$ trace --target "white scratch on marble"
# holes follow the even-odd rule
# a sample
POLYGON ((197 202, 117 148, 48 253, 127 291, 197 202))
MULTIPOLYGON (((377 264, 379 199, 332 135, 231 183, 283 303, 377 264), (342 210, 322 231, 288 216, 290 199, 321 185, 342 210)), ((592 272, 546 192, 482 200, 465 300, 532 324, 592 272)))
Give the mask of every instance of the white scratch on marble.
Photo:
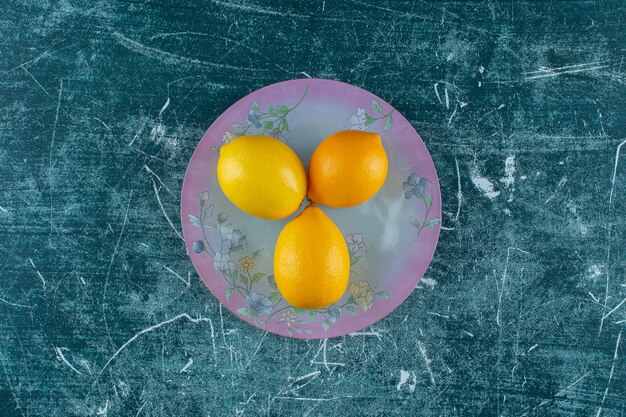
POLYGON ((299 396, 297 391, 308 385, 317 379, 321 373, 320 371, 315 371, 310 373, 294 379, 290 377, 288 378, 294 380, 288 386, 293 388, 286 390, 282 390, 278 395, 286 394, 284 393, 291 392, 295 396, 299 396), (301 384, 296 384, 300 381, 306 381, 301 384), (294 384, 296 385, 294 388, 294 384))
POLYGON ((255 7, 241 3, 233 3, 225 1, 219 0, 209 0, 213 3, 227 8, 232 8, 238 11, 251 12, 260 14, 264 14, 273 16, 286 17, 295 17, 309 19, 311 16, 282 11, 278 11, 271 9, 267 8, 263 8, 259 6, 255 7))
POLYGON ((35 82, 51 99, 55 99, 54 98, 39 82, 23 65, 18 66, 23 69, 35 82))
POLYGON ((572 383, 560 391, 555 395, 556 397, 564 395, 567 390, 568 390, 577 384, 590 374, 590 371, 589 371, 583 375, 572 383))
POLYGON ((418 285, 418 286, 422 284, 426 285, 427 287, 434 288, 434 287, 437 283, 437 281, 431 278, 425 277, 421 279, 418 285))
POLYGON ((255 347, 254 351, 252 353, 249 357, 245 367, 247 368, 250 364, 252 360, 256 355, 258 352, 268 333, 269 332, 265 331, 262 337, 259 341, 255 347))
POLYGON ((192 364, 194 363, 193 358, 190 358, 189 360, 179 372, 179 373, 183 373, 187 372, 187 371, 192 364))
POLYGON ((73 371, 80 375, 82 375, 82 373, 73 366, 67 359, 64 355, 62 351, 64 350, 69 351, 69 349, 61 347, 54 347, 54 351, 56 352, 57 360, 59 360, 63 362, 69 366, 73 371))
POLYGON ((503 272, 501 283, 498 296, 498 306, 496 316, 496 322, 498 326, 501 326, 500 318, 501 312, 502 296, 503 298, 504 289, 506 285, 508 268, 510 257, 511 250, 516 250, 522 253, 531 255, 530 253, 524 250, 514 247, 507 247, 507 254, 504 271, 503 272))
POLYGON ((595 302, 598 304, 600 304, 600 303, 599 299, 595 296, 594 295, 590 290, 588 293, 594 301, 595 302))
POLYGON ((591 71, 606 68, 609 66, 607 65, 601 65, 597 66, 592 66, 584 68, 572 69, 559 71, 547 69, 544 71, 550 71, 544 74, 540 74, 524 78, 524 80, 531 80, 548 77, 553 77, 558 76, 564 74, 568 74, 577 73, 585 71, 591 71))
POLYGON ((42 282, 43 288, 44 290, 46 287, 46 282, 42 275, 37 269, 32 259, 30 257, 29 259, 30 263, 35 271, 37 276, 39 277, 42 282))
POLYGON ((133 191, 131 190, 128 203, 126 209, 122 227, 115 246, 112 254, 110 259, 104 284, 103 292, 102 309, 103 319, 108 336, 112 344, 112 340, 109 329, 106 314, 106 303, 108 284, 113 263, 119 249, 120 244, 128 221, 128 217, 130 206, 132 199, 133 191))
MULTIPOLYGON (((451 124, 452 120, 456 114, 458 109, 458 105, 455 105, 454 111, 453 112, 449 118, 448 121, 448 127, 451 124)), ((447 93, 447 90, 446 91, 447 93)))
POLYGON ((416 377, 414 372, 401 369, 400 372, 400 379, 396 387, 397 391, 400 391, 405 384, 411 393, 415 392, 416 384, 416 377), (412 382, 409 382, 410 378, 412 382))
POLYGON ((313 372, 303 375, 299 377, 293 378, 293 382, 289 385, 293 385, 293 384, 302 380, 310 378, 319 376, 322 373, 319 371, 313 371, 313 372))
POLYGON ((177 321, 181 319, 186 319, 193 323, 207 322, 210 319, 202 317, 192 318, 188 313, 182 313, 172 318, 156 324, 138 332, 128 340, 118 349, 115 352, 107 361, 101 369, 97 375, 93 383, 92 388, 94 387, 98 379, 102 374, 108 367, 112 361, 116 359, 122 351, 128 347, 133 342, 143 335, 153 331, 167 324, 177 321))
MULTIPOLYGON (((318 401, 316 402, 333 401, 342 398, 342 397, 320 398, 304 397, 298 397, 282 396, 278 396, 273 398, 278 399, 290 400, 303 401, 318 401)), ((344 398, 353 398, 349 396, 347 397, 343 397, 344 398)))
POLYGON ((323 365, 330 373, 331 369, 330 366, 345 366, 345 363, 333 362, 328 362, 327 357, 327 345, 328 339, 326 338, 320 342, 320 347, 317 352, 313 358, 310 362, 312 364, 316 364, 323 365), (322 362, 316 361, 317 358, 321 351, 323 356, 322 362))
POLYGON ((149 58, 155 59, 163 63, 179 65, 181 64, 185 64, 193 66, 208 67, 241 71, 256 71, 265 72, 265 70, 234 66, 218 63, 202 61, 200 60, 179 55, 153 47, 141 43, 129 38, 118 32, 113 32, 112 35, 117 43, 132 51, 149 58))
POLYGON ((371 331, 365 332, 355 332, 349 333, 350 338, 351 337, 362 336, 367 337, 371 336, 372 337, 376 337, 379 341, 382 340, 382 334, 376 330, 372 329, 371 331))
POLYGON ((505 160, 505 176, 499 180, 504 184, 505 188, 510 189, 510 194, 507 201, 511 202, 513 199, 513 194, 515 190, 515 174, 516 170, 515 161, 515 156, 510 154, 505 160))
MULTIPOLYGON (((49 165, 51 169, 55 165, 53 159, 53 153, 56 135, 56 131, 58 123, 59 116, 59 112, 62 99, 63 83, 63 79, 61 79, 60 82, 55 118, 53 126, 53 130, 51 140, 49 152, 49 165)), ((49 178, 50 183, 49 186, 52 187, 52 183, 49 178)))
POLYGON ((146 405, 147 403, 147 401, 144 401, 141 406, 138 410, 135 416, 136 417, 138 417, 146 405))
POLYGON ((604 315, 602 319, 604 320, 607 318, 620 308, 625 302, 626 304, 626 298, 625 298, 615 307, 611 310, 605 315, 604 315))
POLYGON ((140 128, 134 136, 133 139, 129 142, 128 147, 132 146, 133 144, 145 128, 148 122, 148 121, 147 117, 144 122, 140 128))
POLYGON ((211 333, 211 337, 213 350, 214 362, 217 367, 217 350, 215 340, 215 336, 213 324, 211 319, 208 320, 210 327, 211 333))
POLYGON ((430 365, 431 361, 428 356, 427 353, 426 349, 423 343, 419 340, 417 340, 419 350, 424 360, 426 368, 429 374, 432 386, 436 386, 436 383, 433 372, 430 365))
POLYGON ((500 195, 500 191, 495 191, 493 183, 488 179, 484 177, 478 172, 478 168, 474 167, 470 173, 470 178, 475 187, 479 189, 484 195, 490 199, 494 199, 496 197, 500 195))
POLYGON ((622 332, 620 331, 617 338, 614 354, 613 360, 605 391, 600 405, 597 413, 595 417, 600 417, 604 404, 610 388, 611 381, 613 377, 615 367, 618 357, 618 352, 620 344, 622 332))
POLYGON ((26 308, 33 308, 33 306, 29 305, 22 304, 16 303, 11 302, 5 299, 0 297, 0 301, 8 305, 17 307, 26 308))
POLYGON ((578 64, 574 64, 556 68, 552 68, 542 67, 535 71, 523 72, 523 74, 544 74, 547 72, 551 72, 564 70, 574 68, 592 66, 600 64, 605 64, 610 62, 610 60, 600 60, 600 61, 578 64))
POLYGON ((438 82, 434 84, 434 88, 436 96, 440 104, 444 104, 443 103, 441 99, 440 95, 438 91, 438 84, 439 84, 438 82))
POLYGON ((164 265, 161 265, 162 267, 177 277, 188 287, 190 287, 190 278, 188 275, 188 279, 186 279, 181 276, 170 268, 164 265))
POLYGON ((167 214, 161 201, 159 194, 159 190, 157 187, 156 182, 152 178, 153 187, 157 201, 167 221, 178 237, 184 242, 184 238, 182 236, 178 231, 167 214))
POLYGON ((224 345, 226 345, 225 334, 224 327, 224 323, 222 309, 223 306, 222 303, 219 303, 220 322, 221 326, 221 331, 224 345))
POLYGON ((170 99, 168 96, 166 101, 160 110, 158 114, 158 117, 160 117, 165 110, 169 107, 170 103, 170 99))
POLYGON ((449 319, 450 317, 451 316, 441 314, 439 313, 428 311, 427 310, 427 314, 428 314, 439 317, 446 319, 449 319))
POLYGON ((607 258, 606 279, 605 293, 603 311, 603 316, 600 323, 599 335, 602 331, 605 318, 604 312, 606 312, 609 295, 610 271, 610 267, 611 249, 612 225, 611 217, 612 211, 612 204, 617 173, 622 146, 626 143, 626 139, 618 145, 616 150, 614 168, 609 196, 608 211, 608 216, 609 220, 607 230, 607 258))
POLYGON ((567 177, 563 177, 559 182, 554 192, 544 203, 545 204, 546 204, 552 200, 567 181, 567 177))
POLYGON ((100 119, 96 117, 93 118, 93 119, 101 123, 107 130, 107 131, 111 132, 111 130, 107 124, 103 121, 100 119))

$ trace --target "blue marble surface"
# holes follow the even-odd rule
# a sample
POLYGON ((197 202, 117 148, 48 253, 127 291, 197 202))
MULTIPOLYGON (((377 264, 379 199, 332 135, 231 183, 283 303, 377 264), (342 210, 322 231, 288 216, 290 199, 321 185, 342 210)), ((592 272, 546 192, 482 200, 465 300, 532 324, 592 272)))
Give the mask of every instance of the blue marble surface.
POLYGON ((544 416, 548 415, 621 416, 626 415, 626 148, 624 47, 626 36, 624 1, 387 1, 383 0, 315 1, 165 1, 7 0, 0 8, 0 416, 544 416), (442 237, 426 278, 397 310, 372 327, 345 337, 307 342, 277 337, 247 325, 219 305, 194 272, 180 236, 179 192, 187 163, 202 133, 230 104, 251 91, 277 81, 308 76, 343 80, 369 90, 390 102, 410 120, 428 145, 439 173, 444 204, 442 237))

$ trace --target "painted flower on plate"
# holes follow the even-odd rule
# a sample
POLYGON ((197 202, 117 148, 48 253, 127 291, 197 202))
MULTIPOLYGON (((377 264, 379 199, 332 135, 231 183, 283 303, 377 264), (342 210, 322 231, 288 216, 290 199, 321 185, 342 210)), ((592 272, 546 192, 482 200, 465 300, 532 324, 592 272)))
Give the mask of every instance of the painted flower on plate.
POLYGON ((227 273, 232 273, 235 269, 235 264, 231 260, 229 253, 224 253, 216 252, 214 258, 214 267, 218 270, 227 273))
POLYGON ((333 305, 328 308, 328 315, 329 315, 328 319, 330 323, 334 323, 341 315, 341 310, 334 305, 333 305))
POLYGON ((413 196, 418 197, 423 195, 427 186, 431 183, 428 179, 420 177, 414 173, 412 173, 403 184, 403 189, 405 193, 405 198, 408 199, 413 196))
POLYGON ((193 252, 197 254, 201 253, 205 250, 205 246, 203 241, 202 240, 198 240, 194 242, 193 241, 192 248, 193 252))
POLYGON ((372 289, 367 281, 362 280, 357 283, 351 283, 349 287, 349 291, 352 297, 357 304, 365 311, 369 310, 373 305, 373 298, 374 294, 372 289))
POLYGON ((351 130, 366 130, 366 126, 367 116, 366 112, 364 108, 358 108, 355 114, 352 115, 349 119, 351 126, 351 130))
POLYGON ((350 253, 365 252, 367 251, 366 245, 363 241, 361 233, 355 233, 353 234, 348 234, 346 237, 346 242, 350 253))
POLYGON ((239 268, 241 272, 249 272, 254 266, 254 261, 251 257, 247 256, 245 256, 239 260, 239 268))
POLYGON ((204 191, 199 194, 199 198, 203 203, 207 203, 210 199, 210 194, 206 191, 204 191))
POLYGON ((271 313, 272 303, 265 295, 254 292, 251 294, 246 296, 246 301, 252 311, 257 315, 262 314, 266 314, 271 313))
POLYGON ((261 128, 262 125, 255 110, 250 110, 250 111, 247 117, 247 120, 249 124, 254 126, 257 128, 261 128))
POLYGON ((247 243, 246 236, 242 234, 239 229, 225 228, 223 235, 222 242, 225 246, 225 248, 231 251, 239 251, 246 247, 247 243))
POLYGON ((230 142, 236 138, 237 136, 233 133, 229 131, 226 131, 223 135, 222 140, 224 144, 226 144, 230 142))
POLYGON ((276 283, 275 276, 272 274, 267 277, 268 283, 271 288, 277 289, 277 285, 276 283))
POLYGON ((281 313, 281 317, 278 321, 283 322, 289 327, 296 322, 296 317, 295 313, 291 310, 288 310, 281 313))

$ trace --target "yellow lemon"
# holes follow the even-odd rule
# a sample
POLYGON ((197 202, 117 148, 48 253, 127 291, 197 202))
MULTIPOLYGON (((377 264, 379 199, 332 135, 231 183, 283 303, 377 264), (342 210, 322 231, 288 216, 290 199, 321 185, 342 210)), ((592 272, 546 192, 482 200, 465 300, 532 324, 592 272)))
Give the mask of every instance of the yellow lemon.
POLYGON ((312 155, 308 170, 309 187, 308 196, 313 202, 327 205, 333 207, 351 207, 365 202, 377 193, 384 183, 387 175, 388 167, 388 159, 382 144, 380 134, 351 130, 336 132, 321 142, 312 155))
POLYGON ((305 170, 299 158, 287 145, 272 137, 259 135, 252 135, 240 137, 221 147, 217 167, 217 177, 222 190, 228 199, 241 210, 249 214, 266 219, 279 219, 289 216, 298 209, 305 196, 307 185, 305 170))
POLYGON ((285 300, 295 307, 306 309, 320 309, 338 301, 344 293, 349 279, 350 267, 349 252, 345 241, 338 227, 317 206, 309 206, 298 216, 287 224, 280 233, 276 245, 274 255, 274 273, 277 286, 285 300))

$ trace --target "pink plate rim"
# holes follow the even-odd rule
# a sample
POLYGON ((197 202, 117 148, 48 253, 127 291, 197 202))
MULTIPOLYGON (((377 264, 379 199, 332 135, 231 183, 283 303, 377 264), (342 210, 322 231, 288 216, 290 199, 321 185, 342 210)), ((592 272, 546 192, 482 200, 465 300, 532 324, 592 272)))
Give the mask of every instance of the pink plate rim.
POLYGON ((198 181, 192 178, 192 172, 200 162, 205 166, 214 166, 205 162, 212 157, 210 149, 221 144, 224 126, 230 127, 232 120, 228 120, 231 114, 247 114, 253 100, 266 103, 271 99, 272 91, 283 91, 287 89, 302 90, 306 87, 309 92, 309 99, 317 95, 334 97, 341 102, 346 95, 355 101, 354 107, 361 106, 376 100, 385 108, 391 109, 394 114, 394 126, 386 133, 392 135, 404 135, 418 139, 410 142, 411 152, 415 152, 415 159, 422 158, 426 166, 420 171, 420 175, 426 172, 431 183, 427 186, 432 193, 431 212, 441 220, 441 193, 437 173, 430 154, 420 136, 407 119, 384 100, 365 90, 347 83, 328 79, 310 78, 302 78, 283 81, 269 85, 248 94, 226 109, 211 125, 204 134, 195 149, 187 167, 181 191, 181 223, 188 256, 206 286, 220 302, 239 318, 261 329, 281 336, 305 339, 312 339, 336 337, 358 331, 377 322, 395 310, 409 295, 422 278, 432 260, 439 239, 441 224, 437 224, 425 234, 418 237, 423 244, 422 253, 415 253, 408 262, 412 273, 405 273, 389 298, 379 302, 368 311, 360 311, 358 316, 345 315, 330 328, 322 329, 319 323, 306 332, 288 334, 285 326, 281 326, 270 322, 262 325, 254 318, 243 316, 236 311, 242 306, 241 302, 236 302, 234 297, 228 299, 222 290, 216 287, 216 283, 224 281, 221 274, 212 263, 202 259, 192 248, 196 232, 187 215, 196 210, 197 196, 202 190, 197 186, 198 181), (349 90, 351 94, 341 94, 349 90))

